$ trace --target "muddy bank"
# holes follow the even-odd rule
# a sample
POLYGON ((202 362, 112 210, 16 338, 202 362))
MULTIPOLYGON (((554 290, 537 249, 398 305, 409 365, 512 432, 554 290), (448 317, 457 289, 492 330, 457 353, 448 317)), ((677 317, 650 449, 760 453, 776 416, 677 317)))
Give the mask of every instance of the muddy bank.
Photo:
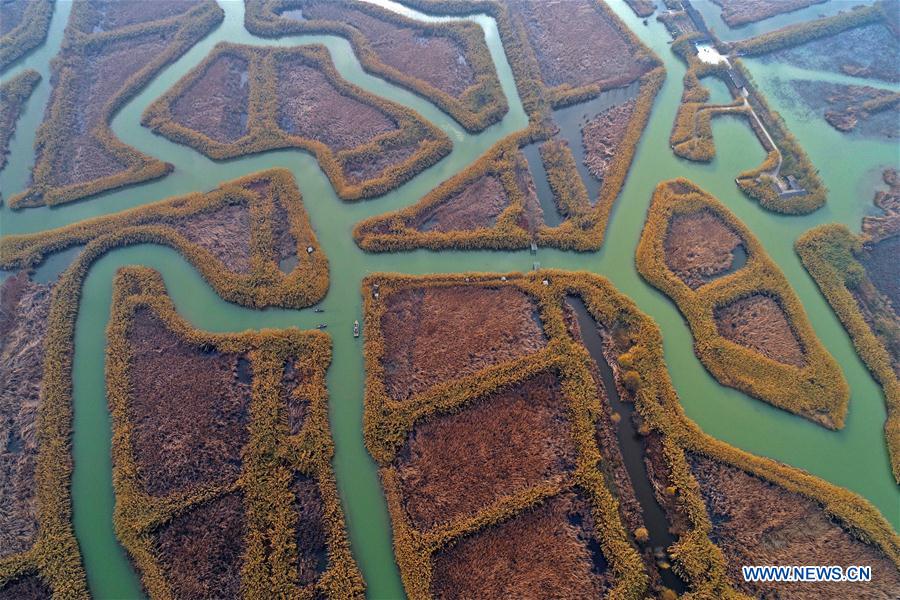
POLYGON ((248 62, 240 57, 223 53, 208 66, 204 74, 195 81, 184 94, 177 98, 172 107, 173 120, 179 124, 221 142, 232 142, 246 134, 249 105, 248 62))
POLYGON ((497 218, 510 203, 499 179, 492 175, 484 175, 433 209, 424 212, 420 217, 415 227, 421 231, 437 231, 470 230, 494 226, 497 218))
POLYGON ((295 540, 298 551, 298 585, 303 586, 313 584, 326 569, 328 565, 327 546, 327 535, 324 519, 324 505, 316 480, 297 473, 289 489, 294 497, 294 507, 297 517, 297 523, 295 529, 295 540))
POLYGON ((590 0, 569 0, 561 2, 547 2, 543 0, 511 0, 509 4, 515 19, 524 25, 528 40, 535 53, 545 85, 552 87, 567 85, 575 87, 592 84, 623 85, 638 78, 646 69, 636 58, 636 50, 622 32, 618 30, 607 15, 590 0))
POLYGON ((900 173, 893 169, 886 169, 882 175, 883 182, 888 186, 888 191, 880 190, 876 192, 873 202, 882 214, 863 217, 862 230, 871 242, 875 243, 889 237, 900 234, 900 173))
POLYGON ((627 130, 636 103, 633 99, 608 109, 596 116, 586 123, 582 129, 582 143, 585 151, 584 164, 595 178, 602 181, 615 158, 620 144, 627 130))
POLYGON ((133 351, 128 369, 130 396, 126 411, 132 430, 133 451, 139 479, 147 493, 160 496, 206 484, 231 482, 240 474, 241 450, 248 438, 247 428, 251 386, 248 377, 239 370, 240 355, 221 353, 210 347, 196 347, 168 329, 162 321, 147 308, 136 310, 128 329, 128 341, 133 351))
POLYGON ((249 207, 244 203, 226 205, 211 211, 199 213, 177 221, 170 226, 193 243, 207 250, 230 271, 237 273, 248 273, 251 268, 251 227, 249 207))
POLYGON ((741 238, 720 218, 710 210, 702 210, 698 212, 674 215, 670 220, 664 241, 665 261, 668 268, 690 287, 696 289, 715 278, 733 270, 737 267, 739 255, 744 250, 741 238))
POLYGON ((277 119, 279 127, 289 134, 322 142, 333 151, 345 150, 365 144, 378 135, 397 129, 397 124, 384 113, 365 103, 340 93, 319 70, 307 64, 307 59, 299 55, 283 55, 277 59, 276 91, 278 100, 277 119))
POLYGON ((856 132, 862 136, 892 139, 900 138, 900 109, 896 103, 884 109, 878 109, 879 104, 888 100, 895 95, 889 91, 866 86, 849 86, 816 81, 807 81, 797 80, 790 83, 802 102, 812 110, 821 115, 834 128, 843 132, 856 132))
POLYGON ((497 289, 458 286, 402 290, 387 298, 387 307, 380 324, 385 336, 383 364, 386 390, 394 399, 405 400, 438 383, 471 375, 487 367, 522 357, 540 350, 547 342, 539 320, 536 301, 524 293, 509 287, 497 289))
POLYGON ((781 14, 803 9, 815 4, 821 4, 829 0, 712 0, 712 2, 722 8, 721 17, 726 24, 732 28, 762 20, 781 14))
POLYGON ((718 332, 722 336, 731 341, 756 351, 772 360, 801 367, 806 364, 803 348, 778 300, 762 293, 755 293, 715 309, 714 316, 718 332))
POLYGON ((788 491, 736 468, 696 454, 688 453, 689 464, 698 482, 713 527, 709 538, 724 552, 727 571, 732 583, 737 589, 754 597, 786 597, 803 600, 817 600, 821 598, 893 598, 900 587, 900 574, 894 564, 875 547, 861 541, 827 515, 818 504, 802 495, 788 491), (743 565, 871 565, 873 577, 869 583, 749 583, 744 581, 740 569, 743 565))
POLYGON ((361 32, 374 50, 379 60, 403 73, 424 81, 438 89, 456 97, 460 96, 466 89, 475 83, 475 74, 464 57, 465 50, 459 42, 447 35, 439 35, 413 26, 402 26, 373 16, 366 11, 355 9, 342 3, 317 0, 304 3, 302 10, 305 19, 321 19, 349 24, 361 32))
POLYGON ((881 23, 877 23, 847 30, 836 35, 814 40, 798 46, 773 52, 759 57, 764 61, 781 61, 809 69, 843 73, 851 76, 878 79, 895 83, 900 81, 900 62, 897 51, 897 40, 888 28, 881 23))
POLYGON ((470 517, 502 498, 531 488, 547 480, 557 479, 575 467, 576 452, 569 429, 566 401, 562 393, 559 376, 554 372, 545 372, 476 400, 474 404, 462 407, 458 413, 434 418, 414 427, 396 462, 405 509, 416 529, 426 530, 460 517, 470 517))
POLYGON ((432 590, 434 596, 439 599, 472 598, 604 598, 613 586, 613 580, 602 552, 588 502, 578 493, 566 492, 503 523, 483 529, 440 551, 434 556, 432 590))
POLYGON ((240 493, 232 493, 190 509, 163 525, 153 534, 155 552, 176 598, 236 598, 240 596, 240 575, 245 533, 243 499, 240 493))
POLYGON ((37 423, 41 384, 43 379, 44 341, 51 299, 52 285, 34 283, 25 272, 20 272, 6 279, 0 287, 0 558, 28 550, 34 542, 38 530, 35 490, 35 469, 38 450, 37 423))

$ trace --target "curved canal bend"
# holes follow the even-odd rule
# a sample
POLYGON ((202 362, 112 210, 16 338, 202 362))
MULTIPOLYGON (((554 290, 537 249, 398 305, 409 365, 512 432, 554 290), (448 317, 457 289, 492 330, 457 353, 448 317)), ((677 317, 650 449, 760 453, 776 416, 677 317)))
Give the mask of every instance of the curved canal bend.
MULTIPOLYGON (((222 301, 188 263, 169 248, 146 245, 117 249, 95 262, 85 282, 76 330, 74 373, 74 473, 72 488, 75 527, 93 594, 101 597, 132 597, 140 594, 140 584, 113 533, 109 418, 105 403, 104 352, 112 276, 120 266, 140 264, 160 270, 179 313, 197 327, 219 332, 268 327, 311 327, 323 317, 332 327, 334 357, 328 376, 331 420, 336 449, 334 466, 353 549, 372 598, 400 597, 403 593, 391 548, 389 522, 375 466, 365 451, 362 436, 363 363, 360 343, 341 328, 360 316, 359 282, 370 271, 394 271, 408 273, 529 270, 533 259, 527 252, 413 252, 390 255, 365 255, 351 242, 350 231, 358 220, 411 204, 440 182, 467 166, 498 140, 525 125, 525 118, 493 20, 483 16, 469 16, 483 27, 511 109, 502 122, 472 137, 426 100, 363 72, 345 39, 326 36, 298 36, 269 41, 253 37, 243 29, 243 2, 222 2, 227 18, 217 29, 159 75, 115 116, 112 128, 124 142, 177 165, 168 178, 54 209, 0 210, 3 234, 43 230, 178 194, 212 189, 222 182, 265 168, 284 166, 294 173, 322 247, 330 259, 332 282, 320 316, 307 311, 245 309, 222 301), (141 111, 202 59, 219 40, 259 45, 326 44, 342 76, 365 89, 413 108, 447 132, 456 144, 451 155, 392 193, 373 201, 346 204, 338 199, 312 156, 296 151, 275 151, 218 164, 149 132, 138 125, 141 111)), ((764 152, 744 123, 733 118, 713 122, 718 158, 704 166, 674 158, 666 142, 681 93, 684 66, 668 51, 666 30, 654 20, 645 27, 621 1, 610 2, 616 12, 664 61, 668 73, 625 186, 613 212, 602 251, 584 255, 541 249, 538 258, 545 267, 588 270, 605 276, 657 321, 663 333, 667 363, 686 411, 706 432, 744 449, 800 467, 869 498, 897 529, 900 495, 890 475, 882 429, 885 414, 881 392, 853 350, 850 340, 793 252, 794 238, 819 223, 841 221, 856 231, 871 202, 873 169, 896 158, 891 144, 843 137, 820 121, 810 120, 771 91, 779 76, 776 66, 747 61, 752 72, 808 151, 830 189, 828 206, 807 217, 786 217, 766 212, 740 194, 732 182, 737 172, 761 163, 764 152), (843 368, 853 393, 846 428, 833 433, 715 383, 692 353, 690 334, 674 305, 641 280, 634 267, 634 253, 652 191, 659 180, 687 176, 722 200, 748 225, 793 284, 816 331, 843 368), (839 159, 853 154, 852 165, 839 159), (847 149, 835 157, 834 147, 847 149)), ((25 188, 32 154, 30 148, 48 96, 48 61, 59 46, 68 6, 58 2, 48 41, 25 59, 45 76, 22 118, 10 162, 0 177, 0 186, 10 194, 25 188)), ((403 13, 422 20, 433 18, 404 8, 403 13)), ((21 61, 4 75, 22 68, 21 61)))

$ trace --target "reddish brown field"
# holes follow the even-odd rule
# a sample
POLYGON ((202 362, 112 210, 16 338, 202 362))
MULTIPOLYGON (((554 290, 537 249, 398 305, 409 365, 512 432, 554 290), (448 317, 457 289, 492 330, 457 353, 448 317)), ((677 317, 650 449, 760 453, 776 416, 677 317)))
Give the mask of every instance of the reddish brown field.
POLYGON ((223 206, 209 212, 200 213, 178 220, 172 224, 173 228, 191 242, 209 251, 230 271, 237 273, 245 273, 250 271, 251 267, 250 255, 251 251, 250 213, 247 204, 237 203, 223 206))
POLYGON ((463 407, 458 413, 434 418, 414 427, 396 461, 401 491, 407 513, 416 528, 425 530, 460 517, 470 516, 500 499, 554 478, 574 468, 576 450, 568 430, 567 405, 556 373, 546 372, 477 400, 473 406, 463 407))
POLYGON ((784 363, 803 367, 806 363, 802 346, 791 326, 783 309, 777 300, 763 294, 758 293, 737 300, 725 306, 716 309, 714 316, 719 334, 736 343, 752 349, 771 359, 784 363))
POLYGON ((711 0, 722 8, 721 14, 723 21, 731 27, 735 27, 745 24, 762 20, 780 14, 795 11, 816 4, 827 2, 829 0, 711 0))
POLYGON ((710 211, 704 210, 692 213, 675 215, 670 221, 664 242, 665 258, 666 265, 683 281, 694 290, 698 288, 712 279, 728 271, 733 264, 735 248, 741 244, 741 238, 720 218, 710 211))
POLYGON ((182 14, 197 6, 198 2, 194 0, 155 0, 148 2, 113 0, 91 0, 91 6, 93 10, 89 13, 91 18, 85 20, 86 27, 82 29, 84 33, 96 33, 167 18, 182 14))
POLYGON ((420 141, 413 140, 413 142, 381 151, 374 156, 362 156, 345 160, 343 167, 345 176, 351 184, 357 184, 381 176, 388 168, 402 163, 411 157, 419 149, 420 141))
POLYGON ((284 364, 282 376, 282 381, 279 391, 281 400, 287 407, 289 434, 294 435, 299 433, 309 413, 309 400, 297 394, 297 390, 307 375, 297 370, 294 358, 289 358, 284 364))
POLYGON ((33 545, 37 531, 35 485, 34 476, 38 450, 37 429, 36 425, 43 371, 44 351, 43 345, 51 298, 51 286, 32 282, 24 271, 9 277, 0 287, 0 557, 26 551, 33 545))
POLYGON ((374 107, 340 93, 319 70, 307 65, 302 56, 285 56, 277 60, 278 125, 287 133, 323 142, 333 151, 337 151, 356 147, 366 143, 380 134, 397 129, 397 125, 392 119, 374 107))
POLYGON ((575 87, 598 83, 623 85, 637 79, 645 70, 635 59, 635 50, 627 39, 594 4, 592 0, 570 0, 555 2, 543 0, 510 0, 510 6, 516 18, 523 23, 538 61, 544 83, 550 87, 567 84, 575 87))
POLYGON ((241 450, 247 439, 248 408, 250 401, 250 385, 239 380, 237 370, 239 356, 193 347, 173 333, 148 309, 139 309, 129 325, 128 340, 133 353, 128 375, 131 386, 131 397, 127 407, 128 419, 133 424, 132 439, 139 479, 148 493, 159 496, 209 483, 234 480, 240 472, 241 450))
POLYGON ((316 481, 302 475, 297 475, 291 486, 291 491, 295 497, 295 508, 298 518, 296 530, 296 541, 298 549, 298 584, 302 586, 314 583, 328 566, 327 547, 327 533, 325 528, 322 499, 316 481))
POLYGON ((179 124, 203 134, 219 142, 233 142, 247 133, 248 104, 249 100, 248 69, 247 61, 237 56, 222 53, 207 69, 172 105, 173 120, 179 124))
POLYGON ((603 180, 610 165, 617 155, 618 147, 626 133, 636 101, 632 99, 610 108, 601 113, 585 124, 582 130, 582 139, 585 150, 584 162, 591 174, 599 180, 603 180))
POLYGON ((481 369, 536 352, 547 343, 539 322, 536 302, 524 293, 509 287, 498 289, 459 286, 450 287, 404 290, 391 295, 387 300, 387 309, 381 319, 380 328, 385 335, 383 364, 387 391, 394 398, 404 400, 438 383, 474 374, 481 369))
POLYGON ((304 18, 329 20, 348 24, 360 30, 373 48, 379 60, 403 73, 424 81, 454 97, 458 97, 469 87, 475 83, 474 72, 465 60, 463 47, 455 40, 448 36, 426 35, 424 30, 413 27, 404 27, 371 16, 362 11, 337 3, 313 0, 302 7, 304 18))
POLYGON ((49 600, 52 596, 52 589, 42 581, 38 575, 26 575, 12 580, 0 589, 0 600, 49 600))
MULTIPOLYGON (((76 92, 72 104, 73 117, 68 130, 57 133, 63 136, 64 142, 59 151, 59 168, 54 168, 51 173, 52 185, 61 186, 84 182, 115 174, 125 169, 125 165, 103 148, 89 132, 101 122, 102 108, 122 87, 128 79, 158 56, 170 41, 156 33, 118 40, 106 44, 89 52, 78 62, 76 92), (90 77, 89 73, 102 73, 103 77, 90 77)), ((53 96, 60 92, 58 87, 54 87, 53 96)), ((52 98, 47 111, 54 105, 52 98)))
POLYGON ((612 584, 596 535, 588 503, 577 494, 566 492, 506 522, 478 532, 437 553, 433 560, 432 592, 436 598, 505 598, 536 599, 540 598, 593 599, 605 597, 612 584))
POLYGON ((444 202, 430 210, 423 213, 415 225, 420 231, 438 231, 471 230, 493 226, 496 222, 497 218, 510 203, 499 179, 492 175, 484 175, 473 182, 461 191, 453 195, 444 202))
POLYGON ((700 487, 713 527, 711 537, 725 555, 725 564, 733 585, 741 591, 757 598, 786 598, 802 600, 816 600, 824 598, 894 599, 900 586, 900 573, 892 562, 876 547, 862 542, 833 520, 812 500, 760 479, 738 469, 698 455, 689 455, 689 462, 700 487), (871 565, 873 578, 870 583, 747 583, 742 580, 740 565, 871 565))
POLYGON ((16 0, 2 0, 0 3, 0 36, 5 35, 20 25, 24 12, 28 4, 27 2, 16 0))
POLYGON ((154 537, 155 552, 158 557, 176 598, 236 598, 240 596, 240 573, 244 542, 244 513, 242 496, 237 493, 232 493, 190 509, 159 528, 154 537))

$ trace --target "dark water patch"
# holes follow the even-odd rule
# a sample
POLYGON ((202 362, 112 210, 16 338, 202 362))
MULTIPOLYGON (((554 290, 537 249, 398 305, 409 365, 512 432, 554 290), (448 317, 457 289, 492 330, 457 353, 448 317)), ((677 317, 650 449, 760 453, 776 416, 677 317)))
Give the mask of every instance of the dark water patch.
POLYGON ((295 254, 282 258, 279 262, 279 269, 284 273, 291 273, 295 269, 299 262, 299 257, 295 254))
POLYGON ((602 93, 592 100, 559 109, 553 112, 553 119, 559 127, 559 132, 555 137, 565 139, 568 143, 575 159, 578 171, 587 189, 589 200, 592 205, 597 201, 603 182, 593 176, 585 163, 585 151, 582 138, 582 128, 598 115, 615 106, 637 97, 640 87, 639 82, 635 82, 626 87, 616 88, 602 93))
POLYGON ((9 453, 19 453, 24 447, 24 443, 20 436, 19 436, 17 432, 11 429, 9 432, 8 439, 6 446, 6 451, 9 453))
POLYGON ((240 382, 246 384, 250 384, 252 381, 252 368, 249 360, 246 357, 242 356, 238 358, 236 368, 237 376, 240 382))
MULTIPOLYGON (((621 420, 615 425, 617 437, 624 463, 637 499, 642 509, 644 524, 650 534, 646 546, 664 549, 675 543, 677 539, 669 530, 669 522, 656 497, 644 460, 644 444, 636 429, 634 420, 635 406, 630 402, 623 402, 619 396, 614 374, 603 352, 603 342, 593 318, 580 298, 568 295, 566 302, 576 316, 581 334, 581 340, 594 361, 602 380, 608 402, 612 409, 622 416, 621 420)), ((685 583, 670 569, 658 569, 664 585, 680 594, 688 591, 685 583)))
POLYGON ((46 284, 55 282, 61 273, 71 264, 84 248, 84 246, 78 245, 66 249, 52 254, 43 260, 44 261, 35 268, 32 278, 36 283, 46 284))
POLYGON ((530 173, 535 186, 535 190, 542 210, 544 223, 549 227, 556 227, 563 221, 559 212, 551 189, 540 153, 540 143, 534 143, 523 147, 522 151, 527 161, 530 173))

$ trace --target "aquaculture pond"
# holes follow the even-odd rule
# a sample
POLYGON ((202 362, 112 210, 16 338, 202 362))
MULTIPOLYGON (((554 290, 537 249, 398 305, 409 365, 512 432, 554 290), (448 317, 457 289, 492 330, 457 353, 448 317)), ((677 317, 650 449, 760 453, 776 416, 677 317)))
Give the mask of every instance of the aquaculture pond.
MULTIPOLYGON (((355 557, 373 599, 404 596, 391 545, 390 525, 377 471, 364 446, 362 426, 363 371, 362 340, 352 337, 352 321, 361 318, 360 282, 366 274, 378 271, 410 273, 529 270, 536 259, 542 266, 601 273, 659 324, 673 381, 688 415, 707 433, 743 449, 799 467, 868 498, 896 528, 900 527, 900 495, 890 473, 882 428, 886 414, 881 390, 858 358, 846 333, 793 251, 794 239, 814 225, 839 221, 858 231, 861 217, 870 210, 876 170, 898 164, 895 144, 843 136, 819 119, 799 113, 777 91, 786 72, 778 65, 746 61, 761 87, 805 147, 829 189, 827 206, 805 217, 788 217, 764 210, 741 194, 733 182, 738 172, 758 165, 766 155, 743 119, 713 120, 717 157, 707 165, 678 160, 667 145, 681 93, 684 65, 669 51, 667 30, 652 18, 645 26, 621 0, 609 2, 617 13, 663 61, 668 73, 641 141, 628 179, 612 213, 602 250, 584 254, 541 249, 535 257, 526 252, 411 252, 396 254, 365 254, 352 243, 351 230, 358 221, 412 204, 438 184, 469 165, 496 141, 526 126, 526 119, 494 21, 483 14, 467 17, 483 27, 510 109, 502 121, 473 136, 425 99, 364 72, 345 38, 326 36, 295 36, 272 40, 257 38, 245 31, 243 2, 223 1, 224 22, 154 80, 116 115, 112 128, 124 142, 176 166, 174 173, 162 179, 53 209, 0 210, 2 235, 44 230, 180 194, 213 189, 225 181, 266 168, 284 166, 294 174, 322 248, 330 261, 331 285, 320 315, 308 310, 250 310, 224 302, 182 257, 166 247, 143 245, 114 250, 93 265, 86 280, 76 327, 74 371, 74 475, 72 485, 74 524, 92 591, 97 597, 137 597, 142 593, 139 580, 114 534, 109 420, 104 385, 105 328, 109 315, 112 276, 123 265, 146 265, 161 272, 178 312, 195 327, 218 332, 289 326, 310 328, 324 321, 333 339, 333 360, 328 377, 331 426, 336 448, 334 467, 355 557), (342 77, 377 95, 412 108, 446 132, 455 144, 451 154, 395 191, 375 200, 350 203, 339 200, 312 155, 297 151, 275 151, 226 162, 214 162, 187 147, 174 144, 140 126, 142 111, 206 56, 219 41, 261 45, 325 44, 342 77), (716 383, 693 354, 691 335, 675 306, 638 276, 633 257, 654 187, 659 181, 680 176, 689 178, 721 200, 752 230, 801 298, 817 334, 842 367, 852 392, 846 426, 839 432, 830 431, 716 383)), ((20 120, 8 166, 0 176, 0 188, 6 198, 26 187, 33 156, 31 148, 49 93, 49 61, 59 49, 70 5, 58 2, 47 42, 4 73, 4 79, 29 66, 44 76, 20 120)), ((378 3, 420 20, 440 19, 386 1, 378 3)), ((789 74, 838 82, 842 75, 789 74)), ((62 267, 57 260, 42 273, 45 278, 62 267)))

